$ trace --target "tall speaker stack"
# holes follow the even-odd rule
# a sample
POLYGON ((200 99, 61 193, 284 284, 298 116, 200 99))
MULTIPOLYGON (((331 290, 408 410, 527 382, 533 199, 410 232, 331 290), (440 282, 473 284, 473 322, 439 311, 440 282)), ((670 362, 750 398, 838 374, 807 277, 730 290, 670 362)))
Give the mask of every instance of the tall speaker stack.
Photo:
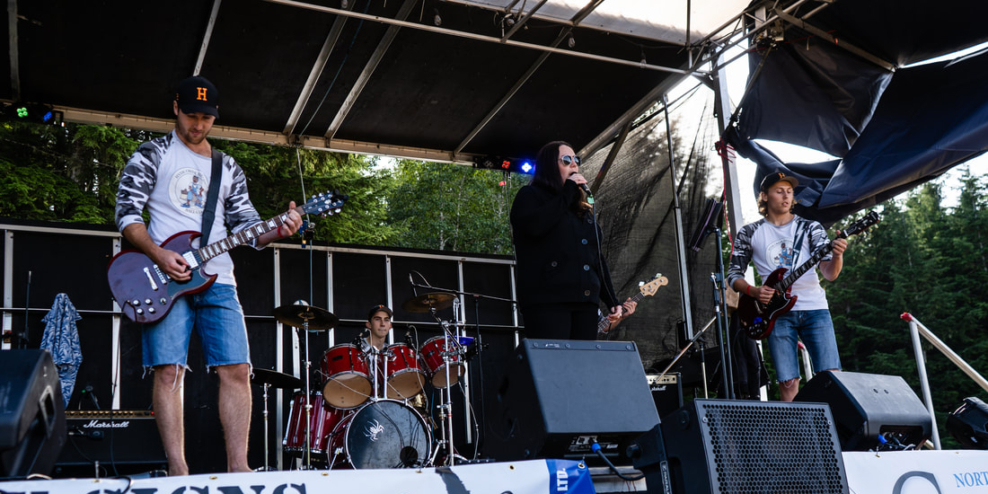
POLYGON ((698 399, 663 420, 661 426, 638 439, 633 449, 638 457, 634 465, 646 474, 648 493, 680 494, 777 493, 800 494, 849 494, 841 451, 829 408, 823 404, 796 404, 792 403, 698 399), (666 452, 659 450, 664 443, 666 452))

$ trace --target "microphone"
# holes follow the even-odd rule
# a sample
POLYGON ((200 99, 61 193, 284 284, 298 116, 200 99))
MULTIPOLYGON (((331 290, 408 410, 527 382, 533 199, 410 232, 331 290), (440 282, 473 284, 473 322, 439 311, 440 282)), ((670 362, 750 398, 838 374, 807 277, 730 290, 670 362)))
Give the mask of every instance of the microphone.
POLYGON ((587 196, 592 198, 592 193, 590 189, 587 185, 588 184, 578 184, 579 186, 584 192, 587 196))

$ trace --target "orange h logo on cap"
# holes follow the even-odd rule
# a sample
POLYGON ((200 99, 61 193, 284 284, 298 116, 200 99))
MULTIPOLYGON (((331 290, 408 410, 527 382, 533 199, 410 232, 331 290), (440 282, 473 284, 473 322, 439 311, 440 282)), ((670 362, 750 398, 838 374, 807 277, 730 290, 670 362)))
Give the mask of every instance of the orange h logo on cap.
POLYGON ((207 88, 203 87, 197 87, 198 92, 197 96, 197 100, 203 101, 207 101, 207 88))

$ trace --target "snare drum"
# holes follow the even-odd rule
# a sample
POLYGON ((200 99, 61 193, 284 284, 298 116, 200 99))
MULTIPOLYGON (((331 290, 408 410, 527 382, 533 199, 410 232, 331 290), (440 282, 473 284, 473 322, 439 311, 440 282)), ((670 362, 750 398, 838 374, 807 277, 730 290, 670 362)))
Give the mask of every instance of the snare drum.
POLYGON ((423 389, 426 378, 425 371, 421 369, 417 353, 413 348, 404 343, 398 343, 387 346, 383 351, 387 364, 386 386, 387 390, 386 397, 392 399, 408 399, 420 393, 423 389))
POLYGON ((327 380, 324 384, 322 392, 325 401, 336 408, 345 409, 352 409, 364 403, 371 396, 373 388, 369 373, 366 357, 358 346, 351 344, 340 344, 332 348, 325 353, 321 362, 321 371, 327 380))
POLYGON ((306 400, 306 394, 299 390, 291 401, 290 412, 283 442, 285 452, 296 454, 304 454, 306 433, 306 412, 305 408, 307 404, 312 404, 310 423, 310 446, 309 451, 313 454, 324 454, 327 450, 330 434, 341 420, 347 416, 349 412, 332 408, 326 405, 318 392, 311 393, 311 400, 306 400))
MULTIPOLYGON (((446 379, 445 363, 442 354, 445 341, 443 336, 439 336, 428 339, 422 346, 420 354, 430 373, 432 384, 436 387, 443 387, 447 386, 446 379)), ((461 361, 459 352, 449 355, 450 363, 449 373, 450 375, 450 385, 455 385, 460 377, 464 374, 465 367, 461 361)))
POLYGON ((430 458, 431 433, 422 417, 412 408, 399 401, 389 400, 380 400, 366 405, 350 415, 337 425, 330 438, 330 464, 346 465, 356 469, 413 467, 424 465, 430 458))

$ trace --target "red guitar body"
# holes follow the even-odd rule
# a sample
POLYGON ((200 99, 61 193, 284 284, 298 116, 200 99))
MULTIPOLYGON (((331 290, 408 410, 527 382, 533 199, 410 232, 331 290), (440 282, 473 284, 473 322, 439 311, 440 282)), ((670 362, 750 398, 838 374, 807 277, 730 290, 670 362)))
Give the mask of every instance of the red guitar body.
MULTIPOLYGON (((797 300, 798 296, 791 296, 791 287, 783 293, 776 292, 769 304, 764 304, 755 298, 742 293, 739 298, 737 312, 741 325, 748 337, 758 340, 764 339, 772 332, 776 319, 791 310, 797 300)), ((778 268, 770 274, 764 283, 764 286, 775 286, 785 278, 786 268, 778 268)))
MULTIPOLYGON (((121 312, 137 323, 153 323, 163 318, 170 310, 175 300, 179 297, 204 291, 214 282, 217 276, 206 273, 202 267, 192 270, 192 278, 184 282, 176 282, 160 271, 151 259, 138 250, 126 250, 119 253, 111 259, 107 271, 111 292, 121 308, 121 312)), ((160 247, 182 254, 195 250, 191 242, 200 236, 200 232, 184 231, 170 237, 162 243, 160 247)))

